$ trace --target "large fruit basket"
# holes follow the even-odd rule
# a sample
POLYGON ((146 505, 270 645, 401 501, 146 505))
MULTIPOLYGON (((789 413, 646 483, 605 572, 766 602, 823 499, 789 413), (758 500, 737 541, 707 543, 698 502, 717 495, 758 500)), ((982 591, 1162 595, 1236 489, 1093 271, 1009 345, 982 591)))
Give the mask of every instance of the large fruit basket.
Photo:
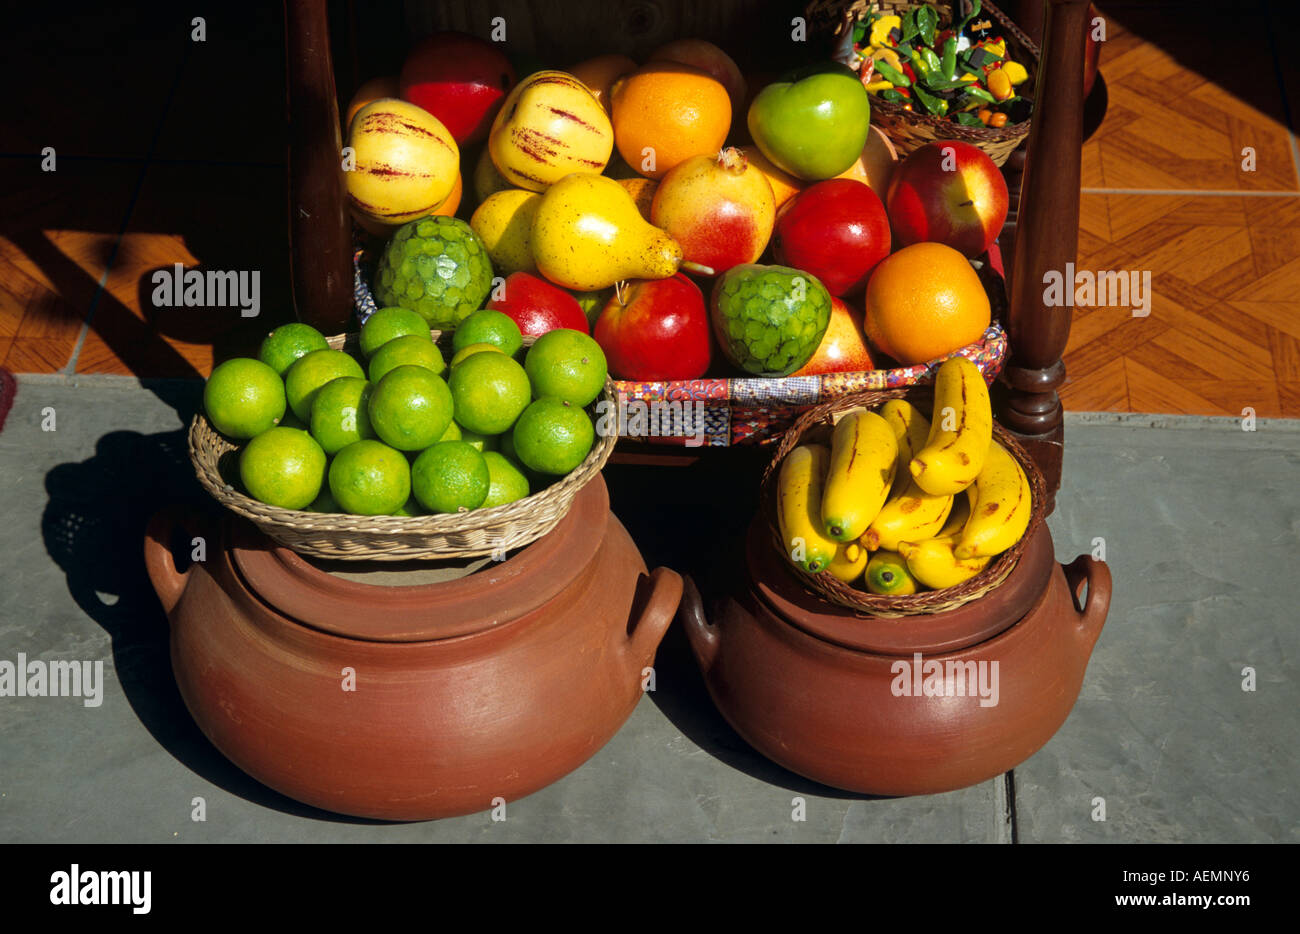
MULTIPOLYGON (((775 443, 802 413, 857 392, 891 390, 932 383, 938 366, 949 356, 961 355, 976 363, 990 386, 1001 370, 1008 351, 1008 339, 1002 326, 1007 304, 1004 281, 987 256, 976 269, 990 302, 992 322, 980 339, 944 357, 911 366, 865 371, 782 378, 726 377, 668 381, 610 381, 613 402, 619 415, 619 437, 645 437, 629 429, 628 411, 642 405, 650 424, 670 419, 673 431, 653 433, 646 439, 658 444, 715 447, 775 443)), ((357 319, 363 323, 378 308, 370 287, 371 261, 364 248, 354 251, 354 289, 357 319)))
MULTIPOLYGON (((238 485, 237 446, 217 431, 202 412, 194 417, 189 430, 189 454, 201 485, 224 507, 251 521, 270 538, 300 554, 322 559, 384 561, 451 560, 488 556, 501 561, 508 552, 526 546, 552 531, 568 512, 577 493, 598 474, 611 455, 617 438, 613 432, 598 432, 593 447, 581 464, 568 474, 530 496, 504 505, 453 514, 418 516, 361 516, 286 509, 261 503, 242 492, 238 485)), ((613 385, 608 381, 601 395, 587 410, 597 418, 615 404, 613 385)), ((356 334, 327 337, 332 350, 356 351, 356 334)), ((448 345, 450 336, 432 332, 433 340, 448 345)))

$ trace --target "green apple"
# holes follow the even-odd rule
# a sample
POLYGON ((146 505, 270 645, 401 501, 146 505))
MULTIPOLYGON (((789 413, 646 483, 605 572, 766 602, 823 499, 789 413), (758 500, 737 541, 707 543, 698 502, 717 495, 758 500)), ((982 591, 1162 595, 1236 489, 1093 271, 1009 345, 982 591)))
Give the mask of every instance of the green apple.
POLYGON ((754 99, 748 112, 747 122, 752 138, 766 157, 781 170, 805 180, 821 180, 836 177, 860 157, 870 130, 870 99, 858 75, 838 62, 821 62, 792 72, 762 90, 754 99))

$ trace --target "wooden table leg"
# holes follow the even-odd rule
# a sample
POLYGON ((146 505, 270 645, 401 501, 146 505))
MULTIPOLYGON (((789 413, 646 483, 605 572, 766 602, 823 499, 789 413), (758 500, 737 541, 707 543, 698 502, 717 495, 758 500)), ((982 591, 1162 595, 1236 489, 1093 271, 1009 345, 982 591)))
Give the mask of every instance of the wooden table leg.
MULTIPOLYGON (((1089 0, 1044 0, 1043 48, 1051 51, 1040 60, 1037 78, 1037 98, 1029 137, 1016 222, 1009 297, 1008 332, 1012 353, 1001 377, 1007 391, 1000 395, 999 419, 1026 446, 1044 473, 1050 493, 1049 512, 1062 477, 1063 413, 1058 393, 1066 375, 1062 358, 1070 327, 1070 306, 1049 300, 1044 290, 1049 272, 1062 276, 1077 254, 1082 127, 1084 42, 1064 38, 1084 36, 1089 0)), ((1073 281, 1063 287, 1073 290, 1073 281)))
POLYGON ((290 128, 289 161, 289 222, 293 297, 297 317, 328 335, 346 331, 352 318, 353 294, 350 218, 347 211, 341 149, 342 145, 325 0, 285 0, 288 113, 290 128))

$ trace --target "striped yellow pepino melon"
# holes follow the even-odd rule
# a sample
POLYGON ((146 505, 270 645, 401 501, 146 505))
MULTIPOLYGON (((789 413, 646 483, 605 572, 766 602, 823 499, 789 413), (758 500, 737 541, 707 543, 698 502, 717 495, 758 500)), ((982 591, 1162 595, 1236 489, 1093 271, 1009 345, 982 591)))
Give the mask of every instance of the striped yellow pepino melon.
POLYGON ((493 124, 489 138, 489 153, 498 171, 510 184, 532 191, 542 191, 565 176, 575 173, 601 174, 608 162, 614 146, 613 129, 606 111, 587 87, 572 75, 557 71, 540 71, 521 81, 505 100, 493 124))
POLYGON ((459 174, 459 151, 453 137, 440 121, 418 106, 398 99, 379 99, 359 109, 350 126, 348 144, 354 151, 353 166, 345 175, 350 204, 354 211, 366 218, 387 225, 399 224, 435 212, 452 192, 459 174))

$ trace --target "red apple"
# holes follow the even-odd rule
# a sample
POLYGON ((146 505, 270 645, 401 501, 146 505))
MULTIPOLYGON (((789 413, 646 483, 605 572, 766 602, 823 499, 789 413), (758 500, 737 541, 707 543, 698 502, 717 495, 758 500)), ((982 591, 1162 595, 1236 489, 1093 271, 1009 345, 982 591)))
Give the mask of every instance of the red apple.
POLYGON ((631 380, 671 380, 700 378, 707 371, 711 357, 709 313, 700 288, 682 273, 660 280, 632 280, 606 304, 595 326, 594 336, 605 353, 609 371, 615 378, 631 380))
POLYGON ((862 291, 873 268, 890 253, 891 241, 889 221, 882 201, 868 185, 855 179, 833 178, 810 185, 783 206, 776 219, 772 242, 776 262, 811 273, 823 283, 833 297, 862 291))
POLYGON ((473 36, 455 32, 440 32, 427 37, 417 44, 406 59, 399 77, 400 97, 425 109, 444 124, 460 147, 485 139, 503 99, 516 82, 514 69, 503 53, 492 44, 473 36))
POLYGON ((791 376, 803 376, 832 373, 869 371, 875 369, 863 332, 863 312, 851 310, 842 299, 833 297, 830 321, 820 345, 811 359, 791 376))
POLYGON ((568 292, 532 274, 523 271, 513 273, 505 279, 500 299, 494 296, 486 305, 487 309, 500 311, 515 321, 523 335, 539 336, 553 329, 566 328, 580 331, 585 334, 590 333, 586 316, 576 298, 568 292))
POLYGON ((889 186, 886 203, 896 242, 902 247, 925 241, 944 243, 972 259, 985 252, 1000 232, 1008 213, 1008 190, 1001 172, 989 157, 974 145, 952 140, 931 142, 912 152, 895 170, 889 186))

